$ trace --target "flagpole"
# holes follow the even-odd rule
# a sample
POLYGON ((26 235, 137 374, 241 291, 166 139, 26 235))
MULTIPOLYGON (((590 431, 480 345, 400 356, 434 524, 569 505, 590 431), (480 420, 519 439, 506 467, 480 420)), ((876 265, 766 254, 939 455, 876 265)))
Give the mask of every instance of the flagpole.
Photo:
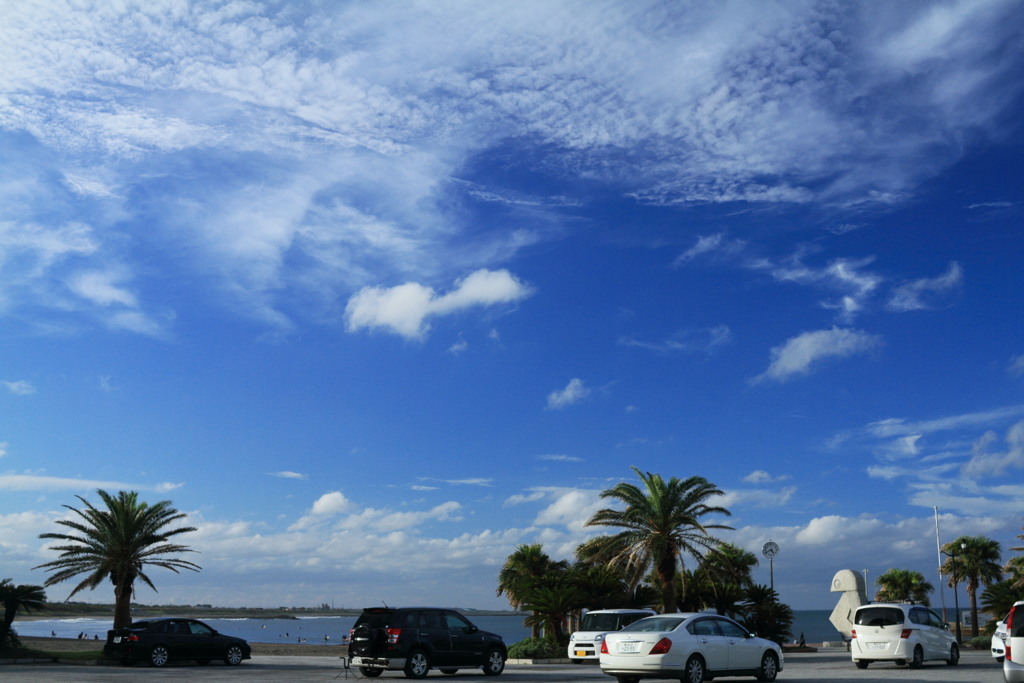
POLYGON ((939 533, 939 520, 937 506, 934 506, 936 536, 939 582, 940 596, 943 613, 943 622, 948 623, 947 611, 944 599, 944 592, 942 568, 942 554, 939 533))

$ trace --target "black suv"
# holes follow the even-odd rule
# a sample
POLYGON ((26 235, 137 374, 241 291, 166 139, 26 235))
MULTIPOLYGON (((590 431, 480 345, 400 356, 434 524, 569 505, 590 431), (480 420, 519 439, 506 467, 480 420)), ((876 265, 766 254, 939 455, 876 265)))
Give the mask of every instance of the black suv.
POLYGON ((407 608, 385 608, 366 608, 350 632, 349 656, 352 665, 357 667, 364 676, 377 677, 385 670, 403 670, 407 678, 423 679, 431 668, 438 668, 443 674, 453 674, 460 668, 482 668, 486 675, 498 675, 503 672, 508 651, 500 635, 480 630, 462 615, 452 609, 419 607, 407 608))

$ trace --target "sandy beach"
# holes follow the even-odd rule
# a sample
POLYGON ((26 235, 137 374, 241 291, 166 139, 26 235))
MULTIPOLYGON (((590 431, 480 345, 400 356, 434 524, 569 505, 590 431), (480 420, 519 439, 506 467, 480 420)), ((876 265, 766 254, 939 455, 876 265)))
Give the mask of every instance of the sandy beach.
MULTIPOLYGON (((347 653, 347 647, 338 645, 296 644, 264 643, 250 642, 253 655, 292 656, 328 656, 341 657, 347 653)), ((20 639, 25 647, 41 650, 64 652, 77 652, 101 650, 105 641, 44 637, 31 637, 21 636, 20 639)))

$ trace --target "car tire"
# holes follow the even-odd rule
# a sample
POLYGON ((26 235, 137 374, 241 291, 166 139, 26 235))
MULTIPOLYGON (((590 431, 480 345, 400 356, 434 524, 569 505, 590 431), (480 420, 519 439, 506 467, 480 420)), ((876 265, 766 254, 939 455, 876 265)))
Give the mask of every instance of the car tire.
POLYGON ((617 683, 639 683, 639 679, 635 677, 621 676, 617 676, 616 679, 617 683))
POLYGON ((764 653, 757 675, 757 680, 763 682, 772 682, 777 678, 778 672, 778 660, 773 652, 769 651, 764 653))
POLYGON ((924 661, 924 657, 923 650, 920 645, 916 645, 913 654, 913 658, 909 664, 910 668, 915 669, 921 668, 924 661))
POLYGON ((855 664, 858 669, 867 669, 869 665, 869 661, 865 660, 855 660, 855 664))
POLYGON ((193 660, 198 664, 204 666, 209 664, 211 660, 207 658, 201 658, 203 659, 199 659, 193 660))
POLYGON ((129 667, 133 666, 135 664, 135 660, 130 658, 125 658, 121 660, 121 664, 124 666, 129 667))
POLYGON ((702 683, 705 679, 705 664, 701 657, 694 655, 687 660, 684 672, 684 676, 681 680, 685 683, 702 683))
POLYGON ((169 652, 166 646, 162 645, 155 645, 150 651, 148 660, 151 667, 165 667, 169 660, 169 652))
POLYGON ((429 657, 425 651, 416 649, 410 652, 405 664, 404 671, 405 676, 410 679, 422 679, 426 677, 430 669, 430 662, 429 657))
POLYGON ((443 674, 448 675, 452 675, 456 673, 457 673, 458 669, 452 668, 444 668, 438 670, 443 674))
POLYGON ((1005 657, 1003 656, 997 656, 999 657, 995 657, 996 662, 1000 664, 1002 664, 1004 661, 1005 657))
POLYGON ((239 665, 243 659, 243 652, 240 646, 236 645, 232 645, 227 648, 224 657, 224 661, 226 665, 235 666, 239 665))
POLYGON ((505 667, 505 662, 506 658, 498 648, 491 648, 486 654, 483 669, 485 675, 494 676, 500 675, 503 671, 505 667))
POLYGON ((946 660, 947 666, 955 666, 958 664, 960 657, 959 647, 956 643, 952 643, 950 651, 950 657, 946 660))
POLYGON ((368 678, 373 678, 381 676, 383 669, 377 668, 359 667, 360 674, 368 678))

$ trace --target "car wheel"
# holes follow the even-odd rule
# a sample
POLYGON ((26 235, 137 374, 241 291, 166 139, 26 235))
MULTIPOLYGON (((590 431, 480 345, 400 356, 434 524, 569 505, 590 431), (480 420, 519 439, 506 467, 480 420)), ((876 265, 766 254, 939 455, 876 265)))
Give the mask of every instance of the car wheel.
POLYGON ((617 683, 639 683, 639 679, 634 677, 618 676, 616 678, 617 683))
POLYGON ((160 645, 156 645, 151 650, 149 656, 149 665, 155 667, 163 667, 169 662, 169 652, 166 646, 160 645))
POLYGON ((957 643, 952 643, 950 651, 950 657, 946 661, 947 665, 951 666, 955 666, 958 664, 960 657, 959 649, 957 643))
POLYGON ((379 677, 382 673, 384 669, 364 667, 359 667, 359 673, 366 677, 371 678, 379 677))
POLYGON ((999 656, 994 659, 998 662, 996 663, 1002 664, 1004 661, 1005 657, 1003 656, 999 656))
POLYGON ((449 668, 445 668, 438 670, 443 674, 448 675, 452 675, 456 673, 459 669, 449 668))
POLYGON ((429 658, 425 652, 421 650, 413 650, 407 659, 404 671, 406 677, 412 679, 421 679, 426 677, 430 667, 429 658))
POLYGON ((867 669, 869 664, 869 661, 865 660, 855 660, 855 665, 856 665, 858 669, 867 669))
POLYGON ((770 651, 764 653, 761 662, 760 668, 757 675, 757 681, 770 682, 775 680, 778 674, 778 662, 774 653, 770 651))
POLYGON ((202 665, 207 665, 209 664, 211 660, 207 658, 202 658, 204 659, 197 659, 195 660, 197 664, 202 665))
POLYGON ((241 647, 237 645, 232 645, 227 648, 224 658, 225 664, 233 666, 239 665, 242 661, 243 657, 243 653, 241 647))
POLYGON ((121 664, 124 666, 129 667, 134 665, 136 661, 130 658, 125 658, 121 660, 121 664))
POLYGON ((915 669, 919 668, 923 665, 924 659, 923 650, 920 645, 915 647, 913 654, 913 658, 910 663, 910 668, 915 669))
POLYGON ((483 667, 483 670, 486 675, 495 676, 503 672, 505 665, 505 657, 499 649, 495 648, 491 648, 487 653, 483 667))
POLYGON ((681 680, 685 683, 703 683, 705 676, 704 661, 699 657, 695 655, 690 657, 685 666, 685 677, 681 680))

